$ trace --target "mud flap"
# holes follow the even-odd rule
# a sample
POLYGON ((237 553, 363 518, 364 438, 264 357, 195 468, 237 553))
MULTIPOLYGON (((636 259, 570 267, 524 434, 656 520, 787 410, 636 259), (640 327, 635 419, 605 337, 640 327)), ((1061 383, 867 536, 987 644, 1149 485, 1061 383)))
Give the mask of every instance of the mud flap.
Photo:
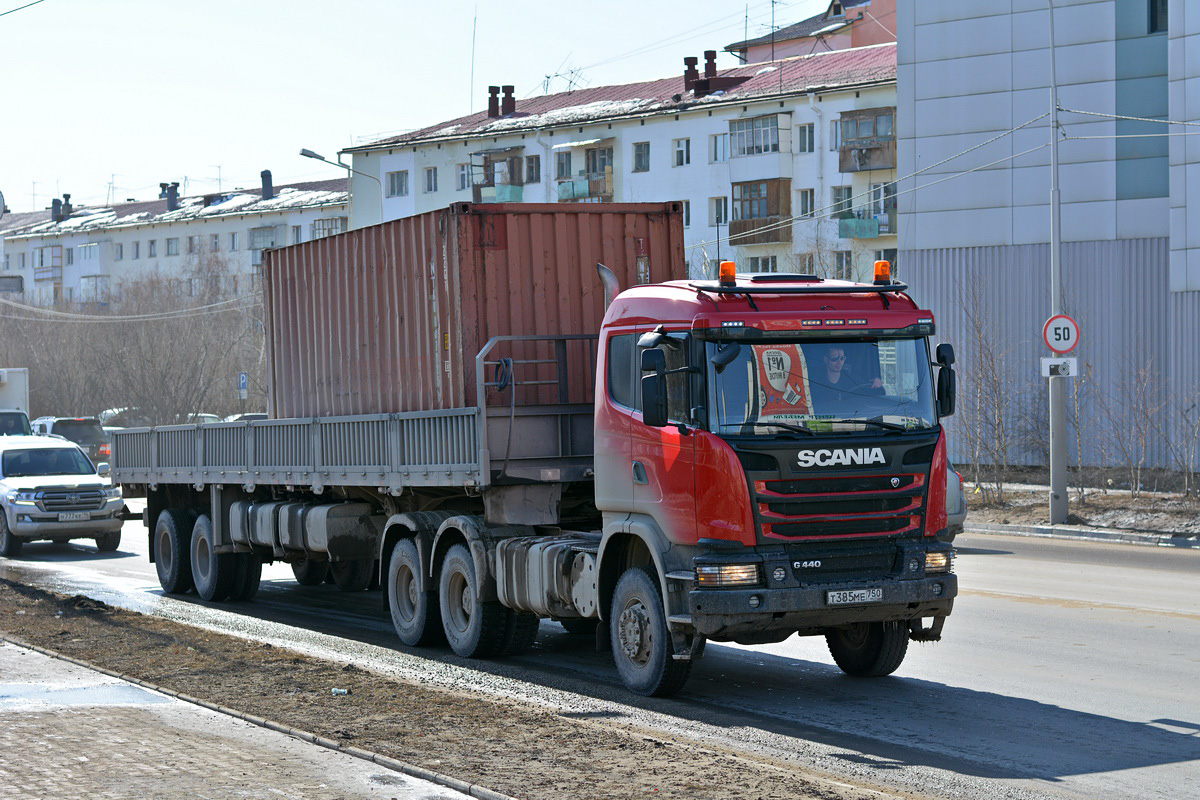
POLYGON ((927 628, 923 628, 921 618, 909 620, 909 636, 912 641, 923 642, 933 642, 940 641, 941 637, 941 633, 946 616, 944 615, 933 617, 931 625, 927 628))

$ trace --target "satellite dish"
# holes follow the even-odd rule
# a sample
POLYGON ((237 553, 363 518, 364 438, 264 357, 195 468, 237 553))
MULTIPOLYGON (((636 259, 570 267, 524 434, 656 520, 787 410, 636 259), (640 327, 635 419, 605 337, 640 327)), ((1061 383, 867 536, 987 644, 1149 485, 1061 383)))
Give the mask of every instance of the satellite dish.
POLYGON ((0 217, 2 217, 6 210, 3 193, 0 191, 0 217))

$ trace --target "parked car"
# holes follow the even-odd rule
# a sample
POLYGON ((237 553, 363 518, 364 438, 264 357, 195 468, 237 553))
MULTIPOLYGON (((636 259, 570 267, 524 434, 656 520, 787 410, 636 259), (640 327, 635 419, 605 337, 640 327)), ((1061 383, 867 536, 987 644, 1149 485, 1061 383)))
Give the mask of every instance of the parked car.
POLYGON ((176 424, 204 424, 222 422, 223 420, 219 415, 208 413, 198 412, 187 415, 180 415, 177 419, 176 424))
POLYGON ((153 423, 139 408, 112 408, 101 412, 97 415, 102 425, 107 428, 112 427, 122 428, 137 427, 150 427, 153 423))
POLYGON ((94 464, 110 460, 111 450, 108 437, 105 433, 98 418, 94 417, 55 417, 46 416, 35 419, 32 423, 33 434, 57 436, 73 442, 81 447, 94 464))
POLYGON ((947 486, 947 503, 948 525, 945 534, 939 537, 942 541, 952 542, 957 534, 963 532, 967 509, 965 495, 963 491, 961 474, 956 470, 953 464, 949 464, 947 486))
POLYGON ((224 418, 224 422, 245 422, 268 419, 268 414, 264 412, 248 412, 244 413, 234 414, 224 418))
POLYGON ((121 538, 123 500, 120 487, 114 486, 108 478, 108 465, 104 462, 97 469, 78 445, 57 437, 13 435, 0 437, 0 503, 3 507, 0 517, 0 556, 11 557, 18 555, 24 542, 40 540, 64 541, 92 537, 101 553, 116 550, 121 538))

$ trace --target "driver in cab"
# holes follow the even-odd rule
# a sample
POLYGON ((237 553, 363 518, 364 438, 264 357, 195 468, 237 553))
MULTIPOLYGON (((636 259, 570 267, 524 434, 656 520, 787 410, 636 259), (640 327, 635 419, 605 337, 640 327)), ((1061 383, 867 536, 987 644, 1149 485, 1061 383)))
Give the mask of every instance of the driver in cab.
POLYGON ((882 393, 882 381, 878 378, 859 380, 847 365, 845 348, 840 345, 831 345, 825 351, 819 377, 812 381, 813 398, 819 410, 826 409, 832 411, 832 407, 847 401, 854 395, 882 393))

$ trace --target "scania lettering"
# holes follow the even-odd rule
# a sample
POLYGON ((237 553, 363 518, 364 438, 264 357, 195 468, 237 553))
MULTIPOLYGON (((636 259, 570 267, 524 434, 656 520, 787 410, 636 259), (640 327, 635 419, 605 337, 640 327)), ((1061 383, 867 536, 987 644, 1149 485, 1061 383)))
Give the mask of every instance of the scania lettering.
POLYGON ((501 657, 527 650, 545 619, 590 636, 615 660, 614 678, 639 695, 679 692, 708 642, 768 643, 794 636, 824 636, 835 664, 854 676, 884 676, 900 667, 910 640, 937 641, 958 592, 951 547, 937 538, 946 527, 947 437, 940 421, 953 411, 954 377, 950 345, 929 350, 935 322, 884 272, 871 284, 786 274, 738 274, 730 261, 716 280, 685 280, 680 204, 567 208, 529 204, 465 204, 263 254, 273 419, 117 431, 114 474, 128 491, 147 494, 146 531, 162 588, 175 595, 195 590, 204 600, 246 600, 255 595, 263 562, 288 561, 301 584, 320 584, 328 573, 344 592, 378 586, 403 647, 448 646, 461 657, 501 657))

